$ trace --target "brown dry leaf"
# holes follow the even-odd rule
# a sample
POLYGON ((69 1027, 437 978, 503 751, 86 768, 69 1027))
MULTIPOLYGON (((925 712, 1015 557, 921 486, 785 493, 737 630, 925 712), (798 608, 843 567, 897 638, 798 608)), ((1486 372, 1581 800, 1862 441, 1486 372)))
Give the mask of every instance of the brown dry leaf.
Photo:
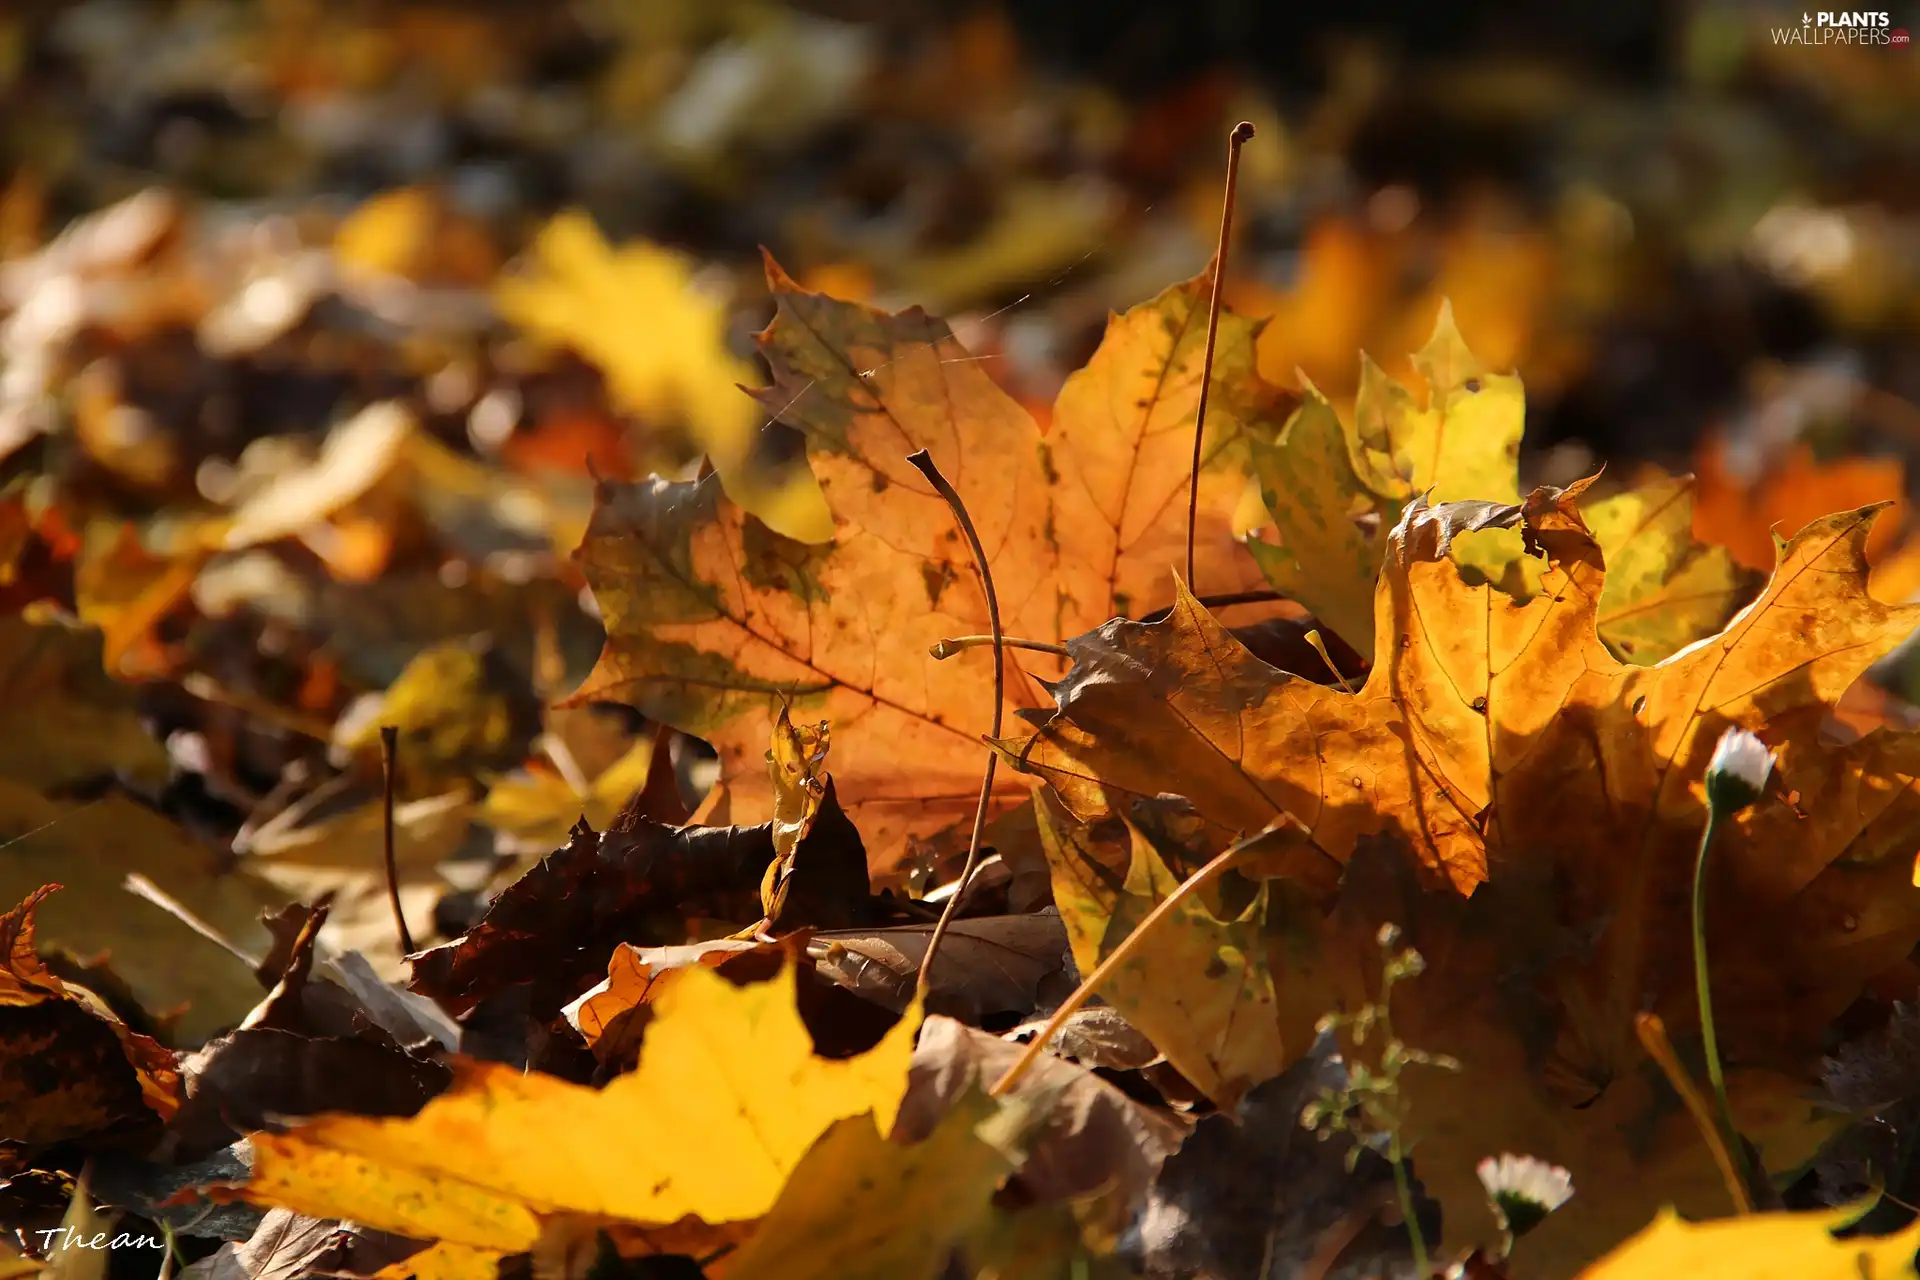
MULTIPOLYGON (((1154 1044, 1177 1070, 1218 1104, 1230 1108, 1247 1089, 1279 1073, 1288 1063, 1288 1038, 1295 1053, 1311 1034, 1298 1027, 1284 1038, 1264 936, 1267 891, 1263 884, 1238 914, 1222 920, 1199 895, 1187 898, 1148 932, 1132 956, 1109 976, 1100 993, 1154 1044)), ((1181 884, 1139 828, 1120 818, 1120 831, 1095 831, 1075 822, 1052 795, 1043 793, 1038 800, 1041 836, 1053 873, 1054 892, 1079 969, 1089 974, 1181 884), (1116 857, 1100 845, 1112 842, 1125 844, 1124 870, 1116 875, 1116 857)))
MULTIPOLYGON (((939 664, 927 652, 935 640, 987 630, 983 593, 949 510, 905 457, 925 446, 962 495, 989 551, 1008 633, 1051 638, 1172 599, 1168 529, 1178 525, 1191 445, 1175 447, 1197 397, 1203 281, 1188 282, 1114 320, 1095 362, 1070 381, 1046 437, 942 325, 917 309, 893 315, 803 292, 769 262, 778 315, 761 339, 776 381, 758 395, 770 413, 806 431, 811 464, 834 514, 834 541, 817 547, 782 538, 721 497, 717 481, 603 486, 580 558, 609 630, 606 653, 574 700, 616 699, 717 746, 737 818, 769 816, 773 799, 762 765, 767 726, 784 696, 796 717, 833 722, 836 775, 878 871, 893 871, 910 837, 936 832, 970 818, 978 794, 979 730, 991 722, 991 666, 983 654, 939 664)), ((1209 470, 1238 479, 1210 485, 1199 538, 1210 586, 1244 583, 1227 502, 1246 489, 1241 433, 1273 395, 1251 372, 1251 326, 1227 320, 1215 380, 1209 470)), ((1009 701, 1016 707, 1039 696, 1018 670, 1034 655, 1009 654, 1009 701)), ((996 791, 996 808, 1009 807, 1024 791, 1017 777, 996 791)))
MULTIPOLYGON (((1188 1133, 1188 1126, 1168 1113, 1139 1103, 1091 1070, 1049 1055, 1040 1057, 1010 1095, 1048 1104, 1016 1177, 1034 1203, 1077 1200, 1114 1192, 1120 1210, 1130 1210, 1151 1186, 1162 1162, 1178 1148, 1188 1133)), ((924 1024, 912 1064, 910 1084, 892 1137, 911 1142, 932 1130, 970 1086, 989 1087, 1018 1059, 1024 1047, 949 1018, 931 1014, 924 1024)))
MULTIPOLYGON (((607 974, 605 958, 624 940, 668 944, 688 940, 687 916, 744 924, 755 920, 760 909, 757 889, 773 856, 770 827, 672 827, 641 819, 630 827, 598 833, 578 824, 569 842, 499 893, 480 923, 453 942, 427 949, 413 960, 412 990, 434 999, 457 1016, 467 1013, 484 999, 523 982, 535 985, 534 1008, 552 1014, 607 974), (567 948, 552 947, 552 938, 568 938, 567 948)), ((857 857, 858 837, 841 815, 836 823, 818 823, 809 840, 848 840, 857 857)))
POLYGON ((642 1224, 671 1224, 690 1214, 714 1225, 765 1216, 815 1140, 845 1117, 890 1128, 906 1088, 907 1067, 920 1017, 913 1011, 868 1053, 840 1061, 818 1058, 795 1005, 795 973, 789 965, 770 981, 737 988, 701 966, 684 969, 658 1001, 637 1068, 598 1091, 511 1067, 456 1058, 453 1087, 408 1120, 384 1120, 346 1115, 324 1117, 281 1134, 255 1134, 252 1179, 237 1192, 252 1201, 473 1248, 524 1251, 540 1239, 542 1219, 578 1216, 642 1224))
MULTIPOLYGON (((1632 1030, 1633 1014, 1651 1009, 1681 1036, 1695 1023, 1688 921, 1693 856, 1706 810, 1700 780, 1717 737, 1732 724, 1758 731, 1778 756, 1777 779, 1795 803, 1765 802, 1742 814, 1716 848, 1709 928, 1721 1045, 1755 1133, 1776 1133, 1774 1152, 1803 1150, 1814 1129, 1792 1097, 1827 1023, 1920 939, 1920 896, 1909 883, 1912 844, 1920 837, 1920 737, 1881 731, 1836 748, 1821 726, 1849 684, 1920 622, 1920 607, 1888 608, 1866 594, 1868 508, 1815 521, 1786 545, 1764 593, 1723 631, 1650 668, 1623 665, 1604 648, 1594 625, 1605 582, 1600 554, 1564 495, 1542 489, 1524 504, 1523 531, 1550 555, 1541 593, 1524 603, 1463 581, 1427 531, 1450 520, 1415 503, 1392 536, 1377 600, 1377 631, 1390 646, 1358 694, 1322 688, 1258 664, 1190 598, 1162 625, 1115 624, 1073 642, 1077 671, 1059 686, 1059 712, 1016 753, 1089 816, 1123 796, 1178 792, 1228 834, 1293 814, 1327 857, 1346 864, 1370 835, 1409 845, 1425 879, 1484 895, 1497 889, 1510 905, 1484 929, 1530 947, 1526 964, 1499 965, 1448 940, 1428 944, 1391 903, 1353 930, 1356 973, 1377 966, 1369 930, 1386 918, 1405 925, 1435 966, 1407 998, 1440 1006, 1400 1024, 1407 1041, 1466 1062, 1465 1073, 1423 1072, 1406 1086, 1417 1127, 1430 1126, 1421 1176, 1446 1204, 1447 1222, 1492 1229, 1471 1163, 1488 1150, 1529 1151, 1573 1168, 1577 1185, 1603 1186, 1525 1242, 1534 1257, 1559 1238, 1569 1259, 1630 1225, 1604 1219, 1603 1205, 1647 1214, 1673 1144, 1635 1154, 1620 1139, 1659 1102, 1661 1087, 1632 1030), (1544 1004, 1506 1008, 1517 973, 1544 1004), (1451 980, 1437 956, 1461 953, 1451 980)), ((1710 1165, 1686 1168, 1693 1194, 1715 1194, 1710 1165)), ((1674 1110, 1671 1140, 1699 1151, 1674 1110)))
MULTIPOLYGON (((1039 1009, 1054 1007, 1077 986, 1078 976, 1059 917, 1051 912, 969 918, 954 921, 942 941, 929 977, 927 1009, 975 1023, 1006 1014, 1024 1017, 1039 1009)), ((908 1008, 914 996, 916 979, 934 926, 912 924, 881 929, 820 931, 808 939, 807 950, 822 976, 881 1006, 898 1011, 908 1008)))
POLYGON ((96 1147, 119 1144, 148 1145, 180 1105, 181 1085, 173 1054, 156 1042, 129 1029, 89 992, 69 987, 45 967, 35 951, 36 911, 61 885, 51 884, 38 888, 0 918, 0 1128, 9 1142, 34 1147, 70 1142, 96 1147))

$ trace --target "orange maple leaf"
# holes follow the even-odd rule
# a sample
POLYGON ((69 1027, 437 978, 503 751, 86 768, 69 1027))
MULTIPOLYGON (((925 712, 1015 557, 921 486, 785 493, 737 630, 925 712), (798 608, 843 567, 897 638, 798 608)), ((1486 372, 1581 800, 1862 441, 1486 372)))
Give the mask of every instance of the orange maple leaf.
MULTIPOLYGON (((762 762, 770 719, 782 697, 793 699, 793 718, 833 723, 835 774, 879 872, 895 867, 909 840, 970 818, 978 792, 980 738, 992 715, 991 660, 983 651, 940 666, 927 652, 937 639, 988 631, 984 596, 947 506, 905 459, 925 447, 963 497, 988 551, 1008 634, 1049 639, 1173 599, 1172 563, 1180 557, 1205 328, 1206 276, 1195 278, 1112 320, 1100 351, 1065 385, 1045 435, 936 319, 915 308, 897 315, 803 291, 768 261, 778 314, 761 339, 775 383, 756 394, 772 415, 806 432, 810 462, 834 516, 834 539, 817 547, 781 537, 725 499, 716 480, 603 485, 580 557, 609 632, 602 659, 572 702, 615 699, 715 744, 739 821, 770 815, 773 799, 762 762)), ((1198 570, 1210 589, 1239 590, 1261 582, 1250 555, 1231 537, 1234 512, 1248 489, 1244 434, 1277 426, 1276 392, 1254 373, 1252 322, 1222 317, 1202 483, 1198 570)), ((1034 656, 1010 654, 1009 704, 1036 706, 1043 694, 1022 675, 1034 656)), ((1002 806, 1025 794, 1025 781, 1009 776, 996 792, 1002 806)))

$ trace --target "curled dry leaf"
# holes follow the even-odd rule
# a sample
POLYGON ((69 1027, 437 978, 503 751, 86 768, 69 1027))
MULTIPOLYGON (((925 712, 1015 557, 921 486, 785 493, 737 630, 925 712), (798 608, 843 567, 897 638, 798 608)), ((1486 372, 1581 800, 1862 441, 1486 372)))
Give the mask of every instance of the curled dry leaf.
POLYGON ((536 1016, 546 1017, 605 975, 605 958, 623 940, 679 942, 687 939, 687 916, 750 923, 759 913, 757 887, 774 854, 770 827, 674 828, 638 819, 629 830, 597 833, 580 824, 568 843, 500 893, 478 925, 457 940, 431 948, 413 959, 411 989, 438 1001, 456 1015, 465 1014, 486 997, 522 982, 534 983, 536 1016), (557 954, 549 940, 566 937, 570 946, 557 954))
POLYGON ((173 1054, 158 1043, 127 1028, 88 993, 69 987, 45 967, 35 951, 35 912, 60 886, 46 884, 0 918, 0 1128, 10 1142, 31 1148, 71 1142, 90 1147, 147 1144, 180 1106, 181 1085, 173 1054))
POLYGON ((183 1063, 188 1095, 172 1128, 182 1138, 184 1151, 203 1152, 225 1145, 247 1131, 276 1126, 288 1120, 340 1111, 371 1117, 409 1117, 447 1088, 453 1077, 446 1066, 372 1039, 306 1036, 273 1028, 240 1029, 209 1044, 183 1063))
MULTIPOLYGON (((1116 1009, 1104 1004, 1090 1004, 1072 1013, 1047 1046, 1049 1052, 1089 1067, 1100 1067, 1118 1070, 1138 1070, 1163 1060, 1164 1055, 1116 1009)), ((1024 1044, 1042 1032, 1051 1021, 1051 1017, 1041 1017, 1022 1024, 1006 1033, 1004 1038, 1013 1043, 1024 1044)))
MULTIPOLYGON (((1023 1078, 1012 1095, 1046 1102, 1016 1179, 1035 1203, 1084 1199, 1110 1191, 1117 1193, 1117 1208, 1127 1213, 1141 1201, 1163 1162, 1186 1138, 1187 1127, 1164 1112, 1144 1106, 1087 1068, 1046 1056, 1023 1078)), ((893 1134, 895 1141, 916 1141, 934 1129, 971 1088, 989 1088, 1021 1054, 1023 1047, 946 1017, 929 1015, 914 1054, 909 1085, 893 1134)))
MULTIPOLYGON (((1186 491, 1203 332, 1204 280, 1189 281, 1113 320, 1095 360, 1067 383, 1046 436, 938 321, 915 309, 895 315, 805 292, 769 263, 778 315, 761 340, 776 381, 759 395, 768 412, 806 432, 810 462, 834 515, 833 541, 813 546, 783 538, 723 498, 718 480, 602 485, 580 559, 609 631, 606 651, 574 701, 618 700, 715 745, 739 817, 769 817, 773 795, 762 764, 768 722, 784 697, 798 716, 835 725, 834 770, 877 872, 894 871, 910 837, 935 833, 970 818, 978 795, 978 732, 992 722, 991 665, 983 659, 940 664, 928 654, 936 639, 987 631, 985 600, 945 503, 904 459, 924 447, 955 484, 990 551, 1007 633, 1048 639, 1172 599, 1170 542, 1185 535, 1170 514, 1186 491)), ((1223 319, 1199 544, 1210 589, 1244 584, 1252 563, 1229 537, 1233 508, 1247 485, 1243 435, 1262 426, 1274 393, 1252 373, 1251 325, 1223 319)), ((1018 669, 1035 655, 1012 653, 1008 700, 1017 707, 1039 697, 1018 669)), ((1009 807, 1024 791, 1017 776, 996 789, 996 808, 1009 807)))
MULTIPOLYGON (((948 929, 928 980, 927 1009, 973 1023, 1008 1017, 1023 1018, 1037 1010, 1055 1007, 1078 985, 1079 977, 1059 915, 1050 912, 957 919, 948 929)), ((890 1010, 904 1011, 913 1000, 917 975, 934 927, 929 924, 912 924, 879 929, 822 931, 811 936, 806 950, 824 977, 890 1010)))

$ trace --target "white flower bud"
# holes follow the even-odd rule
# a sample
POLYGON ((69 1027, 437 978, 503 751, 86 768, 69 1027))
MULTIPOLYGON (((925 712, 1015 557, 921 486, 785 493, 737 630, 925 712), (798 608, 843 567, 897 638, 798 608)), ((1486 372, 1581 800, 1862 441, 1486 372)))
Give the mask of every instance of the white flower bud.
POLYGON ((1773 764, 1772 752, 1753 734, 1743 729, 1729 729, 1720 738, 1707 770, 1705 782, 1710 806, 1722 816, 1729 816, 1762 798, 1773 764))
POLYGON ((1480 1161, 1476 1171, 1489 1199, 1510 1233, 1516 1238, 1529 1231, 1566 1202, 1573 1194, 1572 1182, 1567 1170, 1530 1156, 1505 1153, 1497 1158, 1489 1157, 1480 1161))

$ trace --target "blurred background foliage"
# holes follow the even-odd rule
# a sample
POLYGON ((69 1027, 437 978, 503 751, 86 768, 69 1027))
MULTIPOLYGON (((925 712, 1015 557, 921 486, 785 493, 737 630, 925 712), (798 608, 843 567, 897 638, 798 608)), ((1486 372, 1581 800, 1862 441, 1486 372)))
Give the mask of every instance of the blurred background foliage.
MULTIPOLYGON (((1908 48, 1776 44, 1800 10, 1730 3, 1414 4, 1361 0, 1309 9, 1247 0, 1019 3, 671 1, 85 0, 7 6, 0 22, 0 595, 41 602, 102 628, 105 661, 169 748, 167 810, 261 862, 334 878, 366 850, 379 759, 367 728, 382 714, 409 729, 410 905, 470 904, 499 867, 448 877, 446 860, 489 829, 500 849, 539 852, 587 798, 603 810, 668 745, 696 802, 699 747, 613 715, 543 709, 586 671, 601 637, 570 553, 585 526, 593 476, 686 475, 708 454, 736 498, 779 502, 798 448, 733 385, 761 381, 750 336, 771 315, 760 246, 811 289, 939 314, 1043 424, 1062 379, 1091 353, 1107 316, 1201 270, 1213 248, 1227 128, 1251 119, 1227 290, 1231 305, 1270 319, 1258 342, 1263 373, 1292 387, 1298 370, 1345 408, 1365 350, 1402 378, 1446 297, 1475 353, 1527 383, 1526 480, 1564 483, 1608 463, 1603 491, 1659 471, 1698 474, 1696 531, 1756 568, 1771 566, 1770 526, 1894 498, 1875 540, 1883 595, 1920 591, 1907 499, 1920 426, 1920 56, 1908 48)), ((391 951, 372 867, 363 866, 369 952, 391 951)))

